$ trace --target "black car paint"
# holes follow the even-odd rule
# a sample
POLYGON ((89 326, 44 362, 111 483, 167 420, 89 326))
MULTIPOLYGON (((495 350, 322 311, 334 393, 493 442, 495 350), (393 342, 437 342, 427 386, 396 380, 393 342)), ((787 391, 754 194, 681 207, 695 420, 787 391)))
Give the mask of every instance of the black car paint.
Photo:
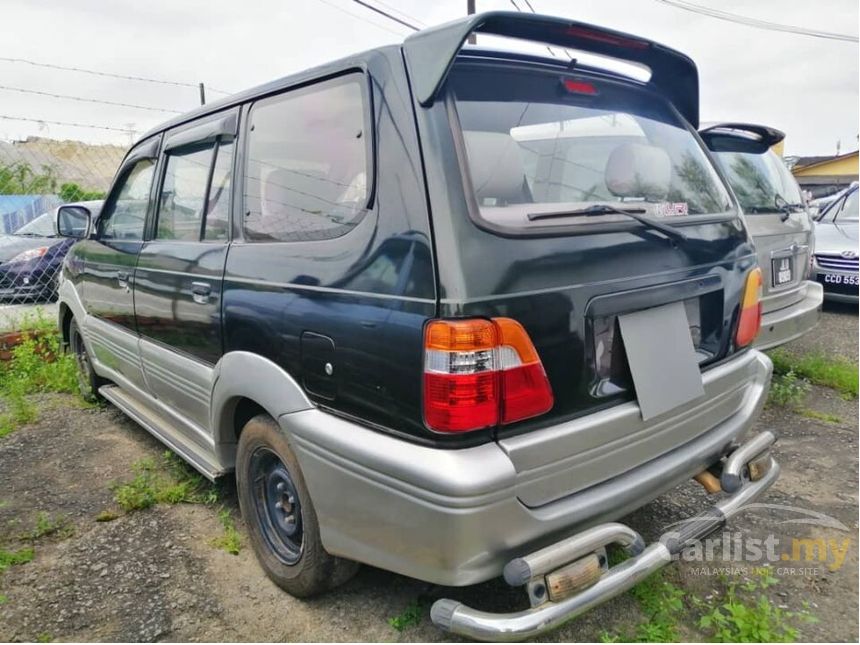
MULTIPOLYGON (((615 311, 641 307, 636 290, 668 285, 659 304, 673 300, 671 284, 698 279, 718 286, 721 305, 709 313, 716 323, 714 365, 735 351, 732 341, 745 276, 755 262, 754 248, 739 216, 679 224, 689 241, 679 245, 632 222, 593 227, 585 234, 560 237, 511 238, 478 228, 473 220, 456 139, 445 100, 423 108, 412 97, 400 47, 391 46, 340 61, 240 94, 213 108, 200 110, 165 125, 169 128, 229 105, 243 105, 233 184, 233 236, 226 248, 220 311, 211 316, 210 338, 223 331, 221 352, 250 351, 270 359, 294 377, 320 407, 375 428, 426 444, 457 447, 490 441, 498 434, 516 433, 579 416, 634 398, 629 390, 606 398, 594 395, 595 368, 590 359, 589 304, 599 297, 611 296, 615 311), (373 134, 376 174, 375 195, 362 221, 347 235, 325 242, 255 243, 243 241, 240 223, 244 207, 239 170, 242 164, 247 104, 260 97, 354 70, 366 72, 371 83, 373 134), (512 426, 457 435, 439 435, 425 428, 422 416, 423 329, 431 317, 501 316, 515 317, 528 331, 546 368, 556 398, 550 413, 512 426), (385 252, 399 255, 397 284, 387 291, 370 293, 349 289, 350 280, 385 252)), ((190 257, 136 257, 143 244, 110 244, 109 257, 114 273, 104 271, 106 246, 93 240, 74 246, 72 266, 87 265, 84 292, 88 308, 92 307, 92 286, 116 279, 115 266, 137 267, 132 284, 151 297, 150 306, 168 308, 182 288, 176 285, 156 299, 145 271, 153 264, 180 267, 198 261, 190 257)), ((127 304, 121 313, 93 312, 148 337, 153 328, 131 315, 127 304)), ((181 321, 169 328, 161 326, 157 341, 180 350, 189 330, 181 321)), ((514 54, 497 54, 496 64, 564 65, 514 54)), ((218 350, 199 358, 214 363, 218 350)), ((577 68, 577 75, 589 75, 588 68, 577 68)))

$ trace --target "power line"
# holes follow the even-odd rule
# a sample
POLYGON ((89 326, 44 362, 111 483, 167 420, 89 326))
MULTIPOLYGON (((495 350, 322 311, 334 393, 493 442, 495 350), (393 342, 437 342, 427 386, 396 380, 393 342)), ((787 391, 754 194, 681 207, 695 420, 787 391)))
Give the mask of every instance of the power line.
MULTIPOLYGON (((75 67, 65 66, 19 58, 0 57, 0 61, 14 63, 21 63, 33 66, 88 74, 105 77, 167 85, 198 88, 198 83, 188 83, 164 80, 99 71, 75 67)), ((206 86, 209 90, 226 95, 232 93, 226 91, 206 86)))
POLYGON ((356 3, 400 24, 409 28, 415 31, 419 31, 419 28, 414 25, 399 18, 362 0, 352 0, 356 3))
POLYGON ((0 115, 0 119, 31 122, 39 124, 46 124, 96 129, 119 132, 129 134, 138 134, 136 130, 89 124, 38 119, 5 115, 0 115))
POLYGON ((387 4, 381 0, 375 0, 376 4, 380 5, 406 18, 423 27, 428 26, 425 22, 418 19, 413 16, 387 4))
POLYGON ((320 2, 345 14, 354 18, 362 21, 370 25, 402 38, 403 34, 371 21, 362 16, 351 12, 327 0, 317 0, 320 2))
POLYGON ((81 97, 53 93, 35 90, 0 85, 0 90, 17 92, 70 100, 81 102, 94 103, 159 112, 168 112, 178 114, 182 111, 133 104, 81 97))
MULTIPOLYGON (((532 14, 537 14, 534 8, 528 0, 524 0, 525 4, 527 5, 530 10, 532 14)), ((558 57, 554 50, 548 45, 546 45, 546 48, 550 54, 554 57, 558 57)), ((518 12, 522 12, 521 8, 516 4, 515 0, 510 0, 510 2, 518 12)), ((565 47, 563 50, 570 60, 573 60, 573 57, 565 47)))
POLYGON ((807 29, 791 25, 787 25, 753 18, 706 7, 681 0, 655 0, 669 6, 691 12, 726 21, 766 30, 776 31, 826 39, 837 40, 849 42, 860 42, 857 36, 845 34, 807 29))

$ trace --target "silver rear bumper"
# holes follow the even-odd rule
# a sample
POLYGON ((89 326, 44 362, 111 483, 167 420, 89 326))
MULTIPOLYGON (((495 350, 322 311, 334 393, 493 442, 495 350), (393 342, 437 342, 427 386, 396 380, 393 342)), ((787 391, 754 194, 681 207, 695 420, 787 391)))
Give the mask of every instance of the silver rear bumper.
MULTIPOLYGON (((765 456, 768 466, 758 481, 751 481, 746 465, 754 459, 766 454, 775 439, 771 432, 764 432, 733 451, 726 461, 721 479, 723 489, 735 491, 705 511, 684 522, 680 530, 667 531, 654 543, 645 547, 641 537, 631 528, 615 523, 601 524, 561 541, 527 557, 513 560, 505 570, 505 580, 514 585, 530 584, 530 598, 534 600, 533 585, 545 585, 545 577, 551 567, 555 569, 613 543, 625 546, 634 556, 608 570, 590 587, 558 602, 546 601, 523 611, 508 613, 490 613, 471 608, 457 601, 446 599, 437 600, 431 610, 431 618, 436 625, 449 632, 484 641, 516 641, 538 636, 624 592, 667 564, 687 546, 721 528, 728 520, 762 495, 778 478, 779 466, 772 457, 765 456)), ((542 591, 538 596, 547 597, 542 591)))
POLYGON ((282 415, 278 420, 294 446, 320 523, 322 544, 329 553, 440 585, 465 586, 499 577, 506 563, 520 554, 533 552, 566 535, 621 518, 723 458, 751 429, 765 400, 772 366, 767 356, 752 349, 702 374, 707 397, 655 424, 643 424, 635 401, 523 436, 540 444, 540 450, 515 450, 514 441, 450 450, 412 444, 315 409, 282 415), (592 466, 561 459, 543 467, 524 469, 523 460, 583 448, 575 458, 595 453, 578 443, 582 431, 622 432, 619 440, 597 446, 598 452, 611 448, 624 449, 633 435, 647 441, 650 450, 656 441, 667 442, 660 455, 643 463, 627 465, 621 474, 604 472, 592 478, 589 486, 558 497, 557 481, 565 476, 581 479, 583 470, 592 466), (530 504, 547 498, 555 498, 545 503, 530 504))
POLYGON ((758 349, 763 350, 778 346, 797 338, 803 335, 815 327, 820 318, 824 294, 823 286, 816 282, 807 281, 804 286, 804 298, 794 304, 771 312, 765 312, 762 318, 761 330, 753 345, 758 349))

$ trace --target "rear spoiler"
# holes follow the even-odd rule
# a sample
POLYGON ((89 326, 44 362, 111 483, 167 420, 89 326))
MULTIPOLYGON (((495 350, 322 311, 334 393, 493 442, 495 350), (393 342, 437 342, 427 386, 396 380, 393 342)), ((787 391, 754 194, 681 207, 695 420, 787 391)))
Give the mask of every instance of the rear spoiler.
POLYGON ((754 141, 765 148, 769 148, 785 139, 785 133, 775 128, 761 125, 744 123, 729 122, 710 125, 700 130, 699 134, 707 143, 709 138, 716 135, 732 137, 740 135, 745 139, 749 140, 749 137, 743 135, 751 135, 755 138, 754 141))
POLYGON ((522 39, 605 56, 645 66, 651 70, 648 86, 667 97, 688 122, 698 129, 699 122, 699 104, 698 73, 695 63, 686 55, 658 43, 624 33, 562 18, 533 14, 498 11, 477 14, 416 32, 405 39, 403 48, 414 91, 419 104, 426 107, 432 104, 444 82, 459 51, 470 34, 481 33, 522 39))

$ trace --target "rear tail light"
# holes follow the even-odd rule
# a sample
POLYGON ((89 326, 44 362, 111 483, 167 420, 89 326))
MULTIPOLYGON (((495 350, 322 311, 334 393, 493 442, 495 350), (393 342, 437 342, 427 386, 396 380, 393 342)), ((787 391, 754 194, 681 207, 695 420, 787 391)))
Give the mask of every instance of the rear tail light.
POLYGON ((762 306, 761 302, 763 281, 760 268, 755 267, 747 276, 742 298, 739 321, 735 340, 738 347, 748 346, 755 338, 760 330, 762 314, 762 306))
POLYGON ((541 362, 528 335, 519 323, 509 318, 438 320, 429 323, 425 332, 424 403, 425 423, 434 431, 448 433, 466 432, 497 425, 511 423, 545 413, 553 406, 553 394, 541 362))

